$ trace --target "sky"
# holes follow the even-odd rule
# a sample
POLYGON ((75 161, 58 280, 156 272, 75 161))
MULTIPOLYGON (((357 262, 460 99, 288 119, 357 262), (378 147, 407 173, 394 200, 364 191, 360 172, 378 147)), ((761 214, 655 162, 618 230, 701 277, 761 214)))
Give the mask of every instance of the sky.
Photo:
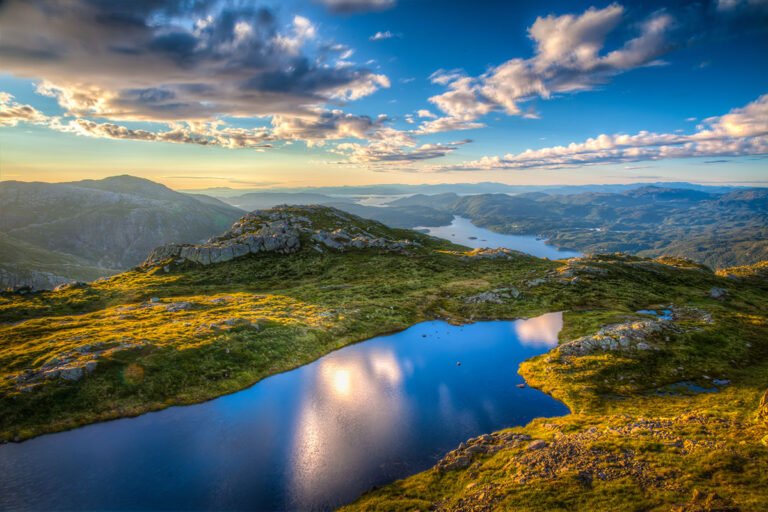
POLYGON ((569 184, 680 181, 768 187, 768 0, 726 0, 669 2, 377 0, 131 0, 3 0, 0 11, 0 180, 69 181, 130 173, 182 189, 217 187, 247 188, 408 183, 460 183, 494 181, 511 184, 569 184))

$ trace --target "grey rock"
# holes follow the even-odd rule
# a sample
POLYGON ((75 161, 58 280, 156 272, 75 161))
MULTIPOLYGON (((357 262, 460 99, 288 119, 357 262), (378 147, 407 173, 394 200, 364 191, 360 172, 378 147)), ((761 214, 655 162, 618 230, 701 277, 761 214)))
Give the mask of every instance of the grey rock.
POLYGON ((727 290, 723 288, 717 287, 712 287, 709 292, 709 296, 712 298, 717 300, 721 300, 725 298, 727 294, 727 290))

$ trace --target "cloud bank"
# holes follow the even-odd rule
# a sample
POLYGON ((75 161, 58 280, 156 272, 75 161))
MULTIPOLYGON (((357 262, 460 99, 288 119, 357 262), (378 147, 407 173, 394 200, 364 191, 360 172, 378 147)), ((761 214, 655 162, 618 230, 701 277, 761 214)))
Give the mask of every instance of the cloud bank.
POLYGON ((710 157, 758 155, 768 153, 768 93, 742 108, 737 108, 724 115, 705 119, 692 134, 640 132, 633 135, 623 134, 602 134, 584 141, 566 145, 527 150, 519 153, 509 153, 503 156, 488 156, 454 165, 431 167, 432 171, 442 172, 453 171, 494 170, 558 169, 594 165, 649 161, 670 158, 710 157))

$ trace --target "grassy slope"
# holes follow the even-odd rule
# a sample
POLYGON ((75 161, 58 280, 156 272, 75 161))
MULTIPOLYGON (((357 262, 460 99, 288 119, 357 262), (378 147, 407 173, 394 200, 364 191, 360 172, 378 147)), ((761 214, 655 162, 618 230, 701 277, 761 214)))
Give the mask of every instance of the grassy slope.
POLYGON ((690 500, 695 488, 713 503, 735 503, 747 511, 768 503, 765 467, 768 451, 759 441, 768 431, 753 418, 759 398, 768 383, 768 329, 765 276, 742 268, 736 281, 681 262, 654 263, 636 258, 597 257, 589 262, 605 273, 581 275, 574 285, 558 277, 565 264, 523 256, 507 260, 467 258, 446 242, 433 242, 411 256, 362 250, 341 254, 305 252, 290 256, 258 255, 204 268, 186 264, 165 273, 161 268, 128 272, 83 288, 23 296, 0 296, 0 367, 7 378, 27 368, 37 368, 58 354, 78 355, 76 349, 101 342, 102 349, 127 345, 127 349, 106 351, 96 370, 79 382, 47 381, 30 392, 19 392, 10 378, 0 380, 0 439, 12 440, 181 403, 193 403, 238 390, 271 374, 301 365, 343 345, 407 327, 420 320, 440 317, 462 322, 485 318, 528 317, 555 310, 567 311, 563 340, 590 333, 605 324, 638 317, 636 309, 671 303, 698 307, 713 314, 715 323, 684 332, 663 344, 663 350, 632 356, 611 353, 575 358, 560 357, 557 351, 527 362, 521 370, 530 383, 565 401, 575 413, 563 418, 537 420, 521 430, 551 443, 534 457, 518 445, 478 459, 467 470, 440 474, 431 470, 362 497, 352 508, 382 510, 442 508, 458 510, 520 507, 535 510, 610 509, 630 502, 638 509, 662 508, 690 500), (702 375, 731 379, 733 384, 719 393, 660 397, 653 391, 683 379, 704 383, 702 375), (521 298, 501 304, 466 305, 464 297, 510 284, 523 290, 521 298), (729 289, 727 300, 719 301, 707 297, 711 285, 729 289), (588 486, 578 472, 595 464, 594 476, 588 486), (172 313, 165 305, 186 301, 190 308, 172 313), (526 282, 546 277, 546 284, 530 287, 526 282), (635 473, 615 461, 630 460, 635 473), (638 424, 639 417, 652 418, 654 422, 638 424), (230 327, 227 319, 241 319, 230 327), (714 489, 721 497, 707 496, 714 489))
POLYGON ((84 260, 72 255, 45 249, 14 238, 0 232, 0 268, 14 275, 19 275, 22 279, 27 275, 37 273, 47 273, 56 276, 65 276, 69 279, 84 281, 90 281, 112 273, 116 271, 95 266, 84 260))

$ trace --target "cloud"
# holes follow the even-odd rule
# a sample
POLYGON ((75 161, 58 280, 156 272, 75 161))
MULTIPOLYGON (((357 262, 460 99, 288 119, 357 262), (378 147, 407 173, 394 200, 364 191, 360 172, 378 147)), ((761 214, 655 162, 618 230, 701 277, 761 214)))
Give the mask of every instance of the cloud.
POLYGON ((386 31, 378 31, 373 35, 369 37, 369 41, 377 41, 390 39, 395 38, 399 38, 403 35, 394 33, 388 30, 386 31))
POLYGON ((730 157, 768 154, 768 93, 742 108, 737 108, 724 115, 706 119, 697 127, 697 131, 692 134, 640 132, 634 135, 620 134, 609 135, 605 134, 579 142, 575 142, 567 145, 525 150, 519 153, 510 153, 503 156, 485 156, 477 160, 453 165, 432 167, 431 171, 554 169, 578 167, 602 164, 628 163, 676 158, 703 157, 730 157))
POLYGON ((437 118, 438 116, 426 109, 421 109, 417 111, 417 113, 418 117, 422 118, 433 119, 437 118))
POLYGON ((169 0, 127 2, 106 2, 98 0, 5 0, 0 23, 3 43, 0 47, 0 68, 16 76, 43 80, 40 92, 55 97, 68 114, 84 117, 101 117, 115 121, 136 120, 159 121, 211 121, 222 116, 251 117, 302 113, 330 102, 351 101, 364 97, 389 84, 387 77, 353 65, 338 66, 327 62, 321 52, 317 26, 301 15, 282 22, 275 12, 235 0, 212 2, 169 0))
POLYGON ((216 146, 233 149, 240 148, 248 148, 261 150, 271 148, 271 144, 265 142, 272 139, 268 131, 264 129, 251 130, 235 128, 220 128, 216 125, 195 123, 177 124, 165 131, 155 131, 130 128, 113 123, 101 123, 81 118, 74 119, 64 123, 58 118, 53 118, 49 124, 52 129, 81 136, 112 139, 189 144, 204 146, 216 146))
POLYGON ((41 112, 30 105, 20 104, 14 100, 14 96, 5 92, 0 92, 0 127, 16 126, 20 123, 33 123, 38 124, 47 122, 47 117, 41 112))
POLYGON ((430 102, 447 115, 448 119, 439 124, 424 125, 424 132, 433 132, 439 129, 451 129, 456 126, 471 127, 470 123, 492 111, 502 111, 508 114, 532 118, 538 117, 532 109, 521 109, 520 104, 535 98, 550 99, 555 95, 590 90, 608 81, 614 76, 639 67, 660 64, 659 58, 672 48, 667 36, 673 26, 672 16, 662 12, 656 13, 643 22, 636 37, 626 40, 614 50, 606 50, 606 39, 623 22, 624 8, 616 3, 602 9, 590 8, 581 14, 539 17, 527 31, 534 44, 534 56, 528 59, 514 58, 494 67, 477 77, 468 76, 459 70, 437 70, 430 78, 433 83, 447 87, 447 91, 429 98, 430 102))
POLYGON ((368 144, 352 143, 340 143, 331 151, 344 156, 347 160, 336 163, 347 164, 363 164, 373 169, 382 168, 388 168, 395 164, 405 164, 442 157, 456 150, 461 146, 472 141, 468 139, 446 143, 418 144, 409 133, 384 126, 372 134, 368 144))
POLYGON ((352 14, 365 12, 386 10, 395 6, 397 0, 316 0, 325 5, 331 12, 339 14, 352 14))
POLYGON ((717 0, 717 11, 731 11, 746 8, 752 8, 756 9, 761 8, 768 8, 768 1, 764 0, 717 0))
POLYGON ((340 110, 334 110, 320 112, 314 115, 296 116, 274 116, 272 120, 273 129, 272 134, 275 138, 283 140, 304 140, 308 146, 323 145, 325 141, 350 138, 359 139, 366 139, 386 121, 386 117, 380 117, 375 120, 367 116, 358 116, 345 113, 340 110))

